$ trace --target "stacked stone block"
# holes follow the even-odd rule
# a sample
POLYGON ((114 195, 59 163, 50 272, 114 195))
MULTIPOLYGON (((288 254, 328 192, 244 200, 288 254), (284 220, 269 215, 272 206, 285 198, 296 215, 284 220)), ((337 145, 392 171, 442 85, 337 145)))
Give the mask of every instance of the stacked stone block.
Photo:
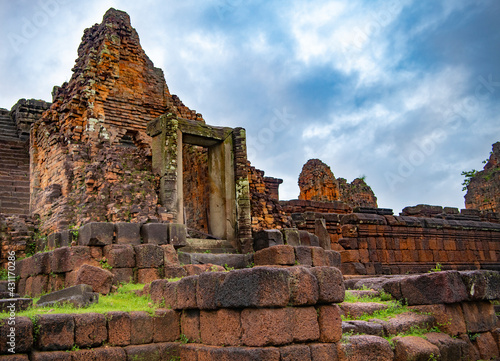
POLYGON ((55 248, 50 251, 37 253, 30 257, 18 261, 16 268, 19 277, 18 292, 23 295, 35 296, 48 292, 75 285, 89 277, 89 282, 96 282, 92 285, 99 288, 98 292, 108 293, 111 283, 128 282, 147 283, 159 278, 167 278, 183 276, 189 273, 200 273, 201 269, 186 269, 180 266, 175 248, 186 244, 186 231, 184 225, 172 224, 146 224, 142 225, 130 223, 101 223, 95 222, 86 224, 78 232, 78 238, 72 231, 52 234, 44 248, 55 248), (102 284, 109 284, 103 288, 108 291, 102 291, 102 284), (67 245, 73 242, 72 246, 67 245))

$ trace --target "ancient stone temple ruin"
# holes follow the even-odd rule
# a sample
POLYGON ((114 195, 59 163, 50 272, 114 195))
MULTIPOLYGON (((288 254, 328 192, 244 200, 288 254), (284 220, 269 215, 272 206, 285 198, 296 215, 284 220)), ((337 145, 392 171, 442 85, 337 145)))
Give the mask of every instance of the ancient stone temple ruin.
POLYGON ((141 311, 71 314, 47 313, 32 317, 16 316, 16 356, 6 348, 10 331, 6 323, 0 323, 0 360, 294 360, 300 361, 395 360, 478 360, 499 357, 500 331, 494 311, 500 297, 500 262, 499 173, 500 143, 496 143, 484 169, 470 179, 464 209, 429 205, 408 206, 397 216, 392 209, 378 208, 376 196, 363 177, 350 181, 335 177, 329 166, 318 159, 308 160, 298 177, 299 199, 279 200, 279 186, 283 181, 253 167, 247 158, 245 129, 217 126, 217 119, 205 120, 202 115, 183 104, 168 88, 162 70, 156 68, 141 47, 139 37, 126 13, 110 8, 101 22, 85 30, 70 81, 54 88, 52 102, 22 98, 10 111, 0 108, 0 262, 7 271, 15 265, 12 277, 0 282, 0 315, 5 314, 5 303, 14 302, 18 311, 33 304, 32 298, 49 293, 44 300, 54 307, 69 294, 71 303, 90 304, 115 293, 125 283, 145 285, 136 297, 149 297, 149 313, 141 311), (362 321, 355 318, 387 306, 350 305, 346 296, 387 298, 406 311, 391 318, 362 321), (408 336, 409 330, 425 330, 425 338, 408 336))

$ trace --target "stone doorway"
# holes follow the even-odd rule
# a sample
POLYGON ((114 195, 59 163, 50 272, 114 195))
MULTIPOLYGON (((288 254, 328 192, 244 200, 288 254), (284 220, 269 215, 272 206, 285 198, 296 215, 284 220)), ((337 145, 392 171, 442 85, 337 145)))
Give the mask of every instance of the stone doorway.
POLYGON ((207 125, 199 121, 185 120, 170 113, 161 116, 148 124, 148 133, 153 139, 152 143, 153 171, 160 176, 160 199, 161 203, 173 217, 175 223, 185 223, 184 196, 183 145, 203 147, 207 150, 208 173, 207 177, 209 193, 208 198, 207 220, 209 233, 218 238, 230 241, 236 249, 245 252, 249 251, 251 247, 251 223, 245 136, 245 130, 241 128, 215 127, 207 125))

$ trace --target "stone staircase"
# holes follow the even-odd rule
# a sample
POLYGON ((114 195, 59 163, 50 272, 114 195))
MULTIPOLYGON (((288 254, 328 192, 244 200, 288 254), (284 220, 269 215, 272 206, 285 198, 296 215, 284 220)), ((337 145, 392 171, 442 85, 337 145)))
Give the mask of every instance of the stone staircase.
POLYGON ((251 264, 253 260, 251 255, 238 254, 236 250, 229 241, 225 240, 187 238, 187 245, 178 249, 178 253, 179 261, 184 264, 212 264, 222 266, 229 268, 244 268, 251 264))
POLYGON ((29 201, 30 197, 29 188, 29 154, 28 143, 19 139, 16 126, 10 116, 8 110, 4 109, 0 109, 0 213, 13 214, 29 214, 29 201))

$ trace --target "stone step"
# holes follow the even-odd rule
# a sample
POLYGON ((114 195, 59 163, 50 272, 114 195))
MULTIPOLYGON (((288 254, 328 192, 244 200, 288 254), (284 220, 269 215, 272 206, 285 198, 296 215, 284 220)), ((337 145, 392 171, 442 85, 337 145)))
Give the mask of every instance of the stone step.
POLYGON ((186 242, 186 246, 179 249, 183 252, 188 253, 236 253, 236 251, 230 242, 226 240, 202 239, 192 238, 188 238, 186 242))
POLYGON ((184 264, 212 264, 222 266, 227 268, 231 268, 240 269, 248 267, 252 264, 253 260, 253 254, 239 254, 217 253, 187 253, 183 252, 181 247, 178 251, 178 257, 180 262, 184 264))

